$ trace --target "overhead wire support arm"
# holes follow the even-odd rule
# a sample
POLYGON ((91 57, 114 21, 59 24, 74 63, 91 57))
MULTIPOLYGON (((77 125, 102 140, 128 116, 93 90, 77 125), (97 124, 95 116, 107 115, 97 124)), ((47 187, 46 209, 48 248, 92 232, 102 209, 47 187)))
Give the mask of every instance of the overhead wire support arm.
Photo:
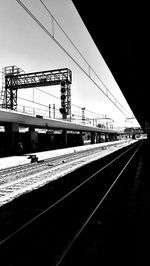
POLYGON ((21 89, 22 88, 40 87, 54 85, 59 85, 62 80, 64 80, 68 83, 71 84, 72 82, 72 73, 70 69, 64 68, 65 69, 60 69, 54 70, 44 71, 29 73, 14 75, 10 77, 6 77, 6 79, 11 79, 12 81, 13 88, 21 89))

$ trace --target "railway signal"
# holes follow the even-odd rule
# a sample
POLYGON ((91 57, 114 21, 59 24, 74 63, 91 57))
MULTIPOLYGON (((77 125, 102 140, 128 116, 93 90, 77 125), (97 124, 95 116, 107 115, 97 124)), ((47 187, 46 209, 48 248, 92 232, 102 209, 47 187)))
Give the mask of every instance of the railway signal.
MULTIPOLYGON (((2 106, 7 109, 16 110, 17 110, 17 93, 18 89, 30 88, 47 86, 56 85, 61 85, 61 106, 60 111, 64 120, 68 117, 66 116, 71 114, 71 92, 72 74, 71 70, 67 68, 61 69, 51 70, 38 72, 28 73, 22 73, 23 71, 19 68, 15 66, 8 66, 10 67, 5 67, 3 71, 4 80, 3 91, 3 101, 2 106)), ((49 108, 49 116, 50 114, 50 106, 49 108)))
POLYGON ((61 105, 60 112, 62 115, 64 120, 65 119, 68 117, 66 116, 70 114, 71 104, 71 99, 70 88, 70 84, 64 80, 62 80, 60 84, 61 84, 61 105))
POLYGON ((65 80, 62 80, 61 83, 61 97, 60 95, 61 101, 61 105, 60 112, 63 116, 63 119, 65 119, 67 115, 67 108, 66 110, 67 104, 67 85, 65 80))

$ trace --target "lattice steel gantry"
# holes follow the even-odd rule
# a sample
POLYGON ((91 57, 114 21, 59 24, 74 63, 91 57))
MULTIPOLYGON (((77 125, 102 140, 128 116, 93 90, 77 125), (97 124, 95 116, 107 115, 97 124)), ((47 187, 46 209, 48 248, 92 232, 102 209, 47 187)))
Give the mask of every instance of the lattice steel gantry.
POLYGON ((29 73, 21 73, 20 69, 14 66, 12 66, 6 69, 8 70, 5 73, 5 106, 6 109, 16 110, 17 108, 17 90, 20 89, 26 88, 39 87, 57 85, 61 84, 61 93, 63 85, 62 81, 65 81, 66 87, 66 92, 63 104, 61 100, 61 106, 60 111, 62 114, 63 118, 66 118, 66 116, 71 114, 71 92, 72 74, 71 70, 67 68, 61 69, 52 70, 44 71, 29 73))

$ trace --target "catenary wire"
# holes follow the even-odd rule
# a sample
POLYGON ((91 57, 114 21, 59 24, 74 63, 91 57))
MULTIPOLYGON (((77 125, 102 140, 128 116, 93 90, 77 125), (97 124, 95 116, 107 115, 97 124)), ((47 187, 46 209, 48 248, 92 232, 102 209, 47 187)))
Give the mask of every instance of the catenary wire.
MULTIPOLYGON (((33 103, 37 105, 42 106, 47 108, 48 111, 49 107, 49 106, 42 104, 38 102, 36 102, 32 100, 27 99, 20 97, 17 98, 28 102, 33 103)), ((74 116, 79 117, 76 119, 81 118, 82 121, 82 115, 78 114, 74 114, 74 116)), ((55 107, 55 110, 58 111, 59 111, 59 109, 55 107)), ((34 108, 30 106, 26 106, 24 107, 31 108, 29 107, 34 108)), ((86 119, 90 119, 89 120, 93 118, 87 117, 86 118, 86 119)), ((47 111, 42 109, 41 109, 41 111, 47 111)), ((89 111, 90 112, 94 113, 95 112, 89 111)), ((103 118, 106 119, 107 119, 107 117, 103 118)), ((78 107, 77 105, 76 107, 78 107)), ((99 113, 98 115, 100 115, 99 113)), ((100 117, 99 119, 101 119, 100 117)))
POLYGON ((127 115, 122 109, 122 105, 120 108, 117 104, 117 102, 120 106, 120 104, 114 96, 107 90, 107 92, 104 92, 102 89, 86 71, 81 66, 69 53, 54 37, 44 26, 33 14, 20 0, 16 0, 21 7, 22 5, 22 7, 29 15, 41 28, 59 47, 67 54, 70 58, 82 71, 94 84, 113 104, 113 106, 114 104, 119 111, 126 117, 127 117, 127 115), (114 99, 115 101, 112 100, 110 96, 109 98, 108 91, 114 99))
POLYGON ((117 102, 120 106, 121 107, 126 111, 125 109, 117 100, 110 91, 106 85, 101 78, 97 74, 88 62, 80 51, 70 38, 66 33, 64 30, 52 14, 45 4, 42 0, 40 0, 40 1, 49 14, 54 20, 55 22, 64 34, 69 41, 73 46, 82 58, 95 75, 100 81, 102 84, 106 89, 112 97, 114 97, 114 100, 117 101, 117 102))
MULTIPOLYGON (((41 92, 51 96, 57 99, 61 99, 60 98, 52 94, 42 90, 38 88, 35 88, 35 89, 40 91, 41 92)), ((94 114, 99 115, 103 117, 105 115, 99 114, 90 110, 86 109, 86 111, 94 114)), ((72 106, 79 108, 81 110, 82 107, 79 106, 75 104, 71 103, 71 107, 72 106)))

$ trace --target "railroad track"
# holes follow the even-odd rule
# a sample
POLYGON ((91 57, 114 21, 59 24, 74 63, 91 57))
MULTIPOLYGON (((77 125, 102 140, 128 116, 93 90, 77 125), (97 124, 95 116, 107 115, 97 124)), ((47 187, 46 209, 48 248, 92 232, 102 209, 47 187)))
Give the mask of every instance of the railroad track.
MULTIPOLYGON (((10 257, 5 258, 8 264, 5 265, 37 265, 35 261, 43 263, 43 265, 53 265, 57 266, 62 265, 89 265, 84 263, 85 257, 82 255, 82 264, 79 264, 79 254, 83 255, 83 246, 89 246, 88 236, 91 235, 90 226, 94 224, 98 213, 101 218, 98 217, 98 222, 100 226, 102 217, 106 215, 108 210, 114 199, 113 190, 121 190, 122 183, 126 184, 125 176, 131 163, 137 155, 143 142, 138 142, 128 147, 126 147, 97 161, 83 167, 77 170, 76 177, 74 172, 70 174, 69 178, 61 180, 55 185, 53 182, 53 194, 50 186, 42 190, 42 192, 38 191, 37 194, 32 197, 32 203, 31 201, 31 197, 22 202, 23 204, 21 208, 26 209, 26 204, 30 203, 30 212, 34 212, 35 208, 42 210, 26 222, 14 230, 11 229, 9 234, 6 233, 1 239, 0 246, 1 250, 8 255, 12 250, 17 251, 17 254, 10 257), (40 197, 44 203, 44 196, 49 202, 49 206, 44 206, 40 200, 40 207, 36 201, 40 197), (48 199, 50 193, 55 195, 48 199)), ((89 264, 93 266, 98 264, 89 264)), ((7 226, 3 229, 6 231, 7 226)), ((17 219, 21 219, 19 215, 17 219)))
POLYGON ((126 144, 122 144, 117 147, 110 146, 106 148, 106 147, 99 148, 92 150, 84 151, 77 153, 66 155, 65 156, 51 159, 42 160, 38 162, 25 165, 20 165, 18 166, 0 170, 0 206, 5 204, 17 197, 23 194, 38 188, 44 185, 52 180, 60 177, 93 160, 100 158, 100 157, 112 152, 116 149, 120 148, 126 144))

